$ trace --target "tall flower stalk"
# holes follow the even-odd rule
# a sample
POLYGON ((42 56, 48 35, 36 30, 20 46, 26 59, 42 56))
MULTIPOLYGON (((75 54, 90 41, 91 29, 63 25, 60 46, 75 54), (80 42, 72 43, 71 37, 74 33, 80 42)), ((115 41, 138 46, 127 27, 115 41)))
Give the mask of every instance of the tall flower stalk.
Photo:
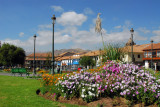
POLYGON ((98 13, 96 21, 95 32, 96 32, 101 35, 103 46, 104 48, 104 44, 102 32, 101 21, 100 14, 102 13, 98 13))

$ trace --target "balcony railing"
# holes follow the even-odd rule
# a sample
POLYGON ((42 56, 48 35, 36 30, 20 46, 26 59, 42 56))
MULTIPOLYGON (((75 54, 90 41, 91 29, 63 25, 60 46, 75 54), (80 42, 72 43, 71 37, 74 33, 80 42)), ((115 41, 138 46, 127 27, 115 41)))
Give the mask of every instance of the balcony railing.
MULTIPOLYGON (((152 55, 144 55, 144 58, 152 58, 152 55)), ((160 58, 160 55, 153 55, 153 58, 160 58)))

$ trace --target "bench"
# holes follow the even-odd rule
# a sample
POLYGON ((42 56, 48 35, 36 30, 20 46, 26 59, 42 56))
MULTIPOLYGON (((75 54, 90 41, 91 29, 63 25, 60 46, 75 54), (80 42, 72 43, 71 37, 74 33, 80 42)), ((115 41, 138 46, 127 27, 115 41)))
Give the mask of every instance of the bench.
POLYGON ((25 69, 27 68, 13 68, 11 69, 12 75, 13 73, 15 77, 15 73, 19 73, 22 77, 22 74, 26 74, 26 77, 28 75, 29 77, 29 72, 25 69))

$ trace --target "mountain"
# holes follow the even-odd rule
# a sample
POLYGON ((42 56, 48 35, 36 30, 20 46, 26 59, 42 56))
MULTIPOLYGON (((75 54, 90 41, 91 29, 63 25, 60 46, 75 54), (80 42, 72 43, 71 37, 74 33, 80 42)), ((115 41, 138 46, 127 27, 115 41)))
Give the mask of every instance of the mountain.
POLYGON ((65 52, 74 52, 75 53, 88 52, 92 50, 85 50, 78 48, 76 49, 67 49, 55 50, 54 52, 55 56, 59 55, 65 52))
MULTIPOLYGON (((74 52, 75 53, 88 52, 92 50, 85 50, 78 48, 76 49, 65 49, 55 50, 54 52, 55 56, 59 55, 65 52, 74 52)), ((27 55, 34 53, 32 52, 26 52, 26 56, 29 56, 27 55)), ((49 53, 47 52, 35 52, 38 53, 49 53)))

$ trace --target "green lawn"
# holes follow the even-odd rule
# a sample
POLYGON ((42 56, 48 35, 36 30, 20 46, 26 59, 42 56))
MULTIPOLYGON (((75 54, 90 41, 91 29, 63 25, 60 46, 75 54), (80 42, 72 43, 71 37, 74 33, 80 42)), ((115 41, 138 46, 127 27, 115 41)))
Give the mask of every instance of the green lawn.
POLYGON ((0 76, 0 107, 62 107, 79 107, 75 105, 65 104, 63 104, 58 102, 54 102, 49 100, 47 100, 37 95, 36 94, 36 90, 40 87, 40 83, 39 80, 31 79, 25 79, 22 77, 3 76, 2 76, 0 76))

